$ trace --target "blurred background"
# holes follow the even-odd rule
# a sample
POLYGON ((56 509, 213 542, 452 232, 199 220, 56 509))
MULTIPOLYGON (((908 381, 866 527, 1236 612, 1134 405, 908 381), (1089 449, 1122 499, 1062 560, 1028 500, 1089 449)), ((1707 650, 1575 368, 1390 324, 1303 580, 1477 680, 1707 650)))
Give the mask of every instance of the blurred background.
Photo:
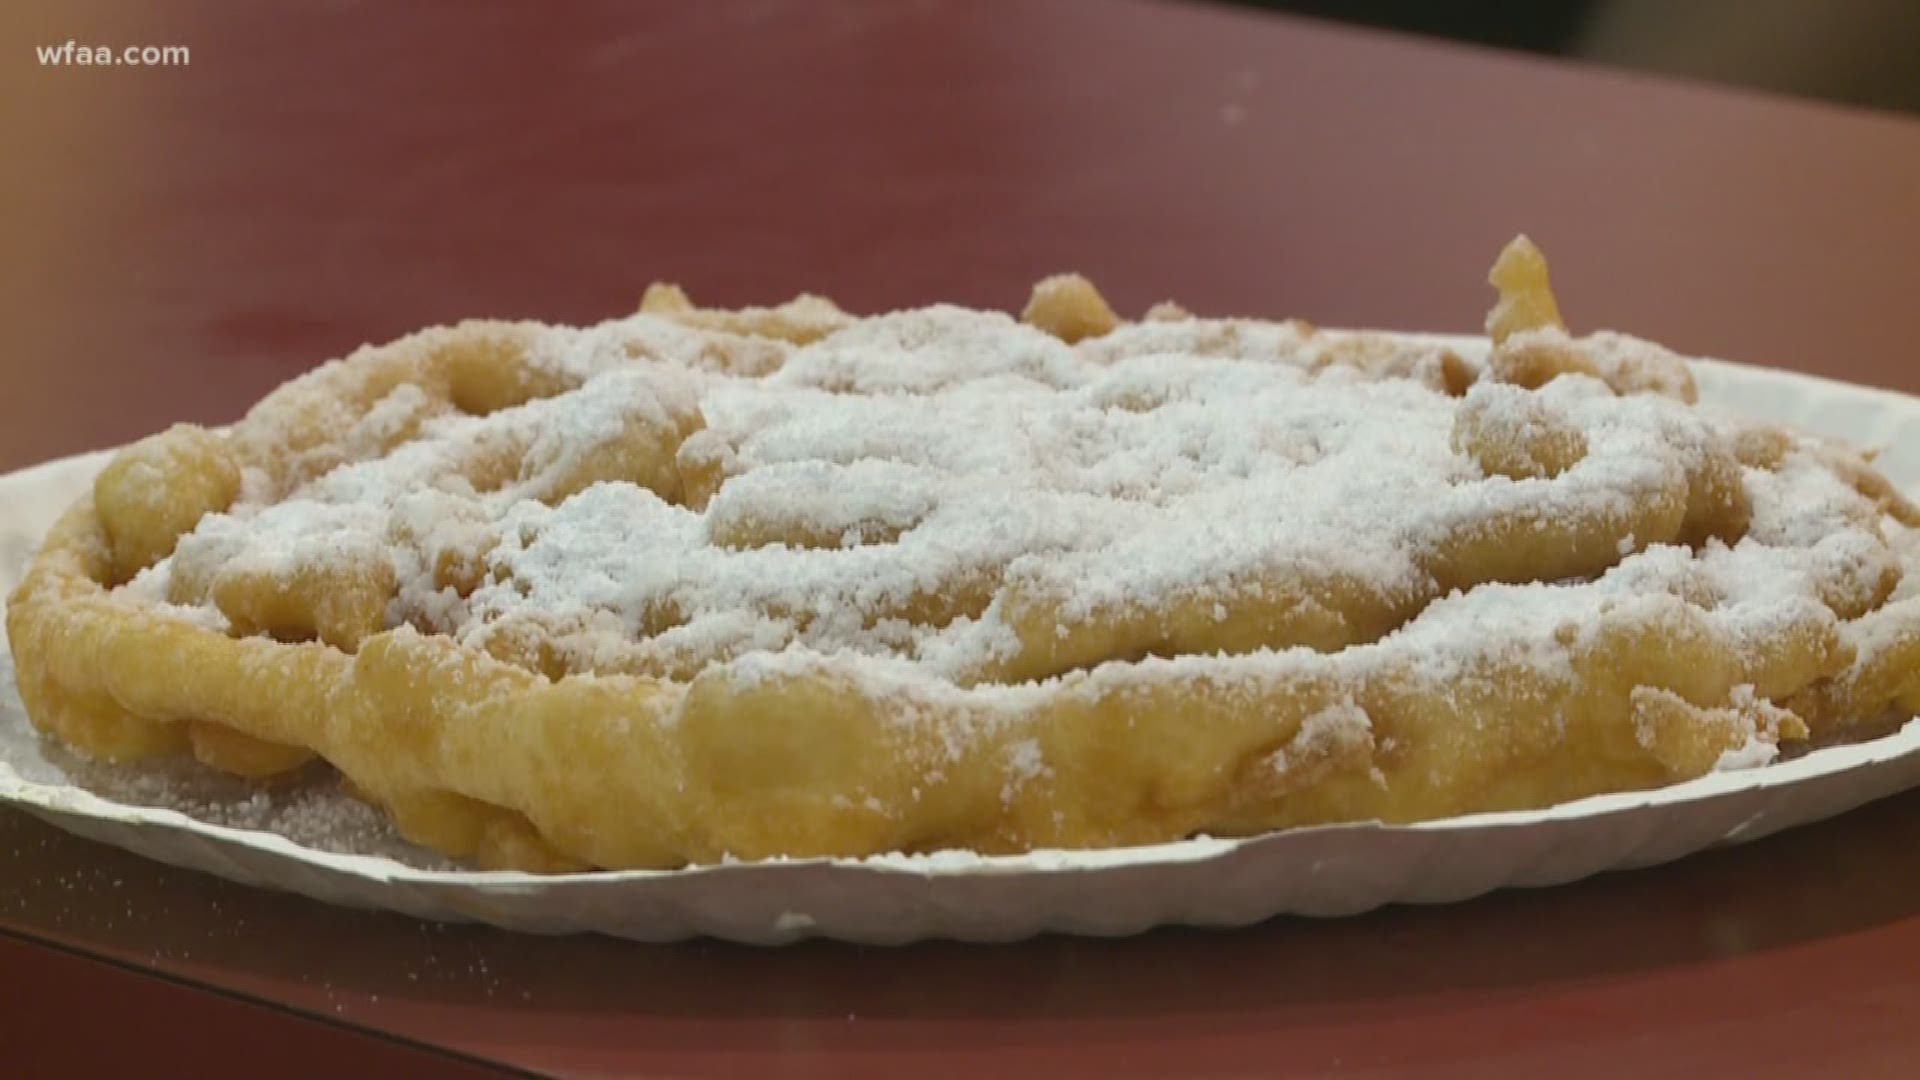
POLYGON ((1673 76, 1733 84, 1864 107, 1920 113, 1920 2, 1898 0, 1490 0, 1439 3, 1428 0, 1239 0, 1239 5, 1605 64, 1673 76))
POLYGON ((135 437, 179 418, 219 423, 315 361, 425 325, 479 315, 587 322, 630 309, 648 280, 676 280, 702 303, 765 303, 807 288, 868 312, 942 300, 1016 306, 1042 274, 1082 270, 1126 313, 1171 296, 1202 312, 1306 316, 1324 324, 1472 331, 1485 311, 1487 261, 1518 231, 1545 247, 1574 326, 1623 326, 1681 349, 1913 388, 1920 178, 1920 0, 1425 0, 567 0, 414 0, 0 0, 0 327, 0 388, 28 406, 0 407, 0 469, 135 437), (191 47, 189 66, 83 68, 36 63, 36 50, 64 44, 191 47))

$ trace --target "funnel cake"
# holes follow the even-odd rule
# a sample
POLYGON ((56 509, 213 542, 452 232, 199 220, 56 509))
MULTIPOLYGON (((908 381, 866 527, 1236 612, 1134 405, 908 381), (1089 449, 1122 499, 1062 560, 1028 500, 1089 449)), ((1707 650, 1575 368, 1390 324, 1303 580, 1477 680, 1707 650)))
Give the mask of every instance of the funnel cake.
POLYGON ((181 425, 122 450, 52 531, 7 609, 21 693, 34 724, 87 755, 120 761, 188 751, 212 767, 267 782, 323 759, 412 839, 477 865, 538 871, 961 848, 984 852, 1118 845, 1364 819, 1404 822, 1663 785, 1721 768, 1760 766, 1791 745, 1861 734, 1920 695, 1920 600, 1910 582, 1916 510, 1853 450, 1698 406, 1684 359, 1624 334, 1565 332, 1538 251, 1521 239, 1501 255, 1484 359, 1405 335, 1320 331, 1302 323, 1196 318, 1169 304, 1124 323, 1086 280, 1067 275, 1040 283, 1022 317, 943 306, 857 319, 818 297, 738 312, 700 309, 670 285, 649 289, 639 314, 588 328, 475 321, 364 349, 287 384, 224 432, 181 425))

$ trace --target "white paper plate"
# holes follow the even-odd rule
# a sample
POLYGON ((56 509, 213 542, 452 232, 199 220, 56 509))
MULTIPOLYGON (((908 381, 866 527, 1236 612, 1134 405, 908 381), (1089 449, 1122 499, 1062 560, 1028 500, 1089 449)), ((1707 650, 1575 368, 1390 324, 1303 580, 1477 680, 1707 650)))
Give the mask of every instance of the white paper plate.
MULTIPOLYGON (((898 943, 929 937, 1006 942, 1046 931, 1094 935, 1129 935, 1163 923, 1236 927, 1280 914, 1345 915, 1396 902, 1451 902, 1507 886, 1550 886, 1611 869, 1647 866, 1831 816, 1920 783, 1920 720, 1887 737, 1745 772, 1721 773, 1655 791, 1598 796, 1539 811, 1481 814, 1406 826, 1359 824, 1296 830, 1245 840, 1196 839, 1149 847, 985 857, 965 853, 737 864, 664 872, 612 872, 555 876, 450 871, 397 839, 321 780, 270 799, 186 765, 163 787, 150 774, 85 764, 34 737, 20 707, 9 660, 0 657, 0 799, 75 833, 184 867, 345 904, 537 932, 595 931, 655 942, 705 935, 764 945, 817 936, 871 943, 898 943)), ((1703 361, 1695 367, 1706 400, 1886 449, 1879 465, 1906 487, 1920 482, 1920 399, 1780 372, 1703 361)), ((0 477, 0 588, 10 588, 40 535, 105 461, 96 453, 0 477)), ((1468 338, 1454 343, 1478 351, 1485 344, 1468 338)))

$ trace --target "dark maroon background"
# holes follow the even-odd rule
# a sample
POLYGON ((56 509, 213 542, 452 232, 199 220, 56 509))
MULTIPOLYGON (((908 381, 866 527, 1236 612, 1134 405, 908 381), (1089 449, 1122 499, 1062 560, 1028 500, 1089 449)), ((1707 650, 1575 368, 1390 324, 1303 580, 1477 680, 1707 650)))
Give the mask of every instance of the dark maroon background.
MULTIPOLYGON (((1078 267, 1128 312, 1170 294, 1200 311, 1303 316, 1329 324, 1472 330, 1486 306, 1485 264, 1516 230, 1544 244, 1575 327, 1623 326, 1684 348, 1920 391, 1920 124, 1270 19, 1213 7, 1112 1, 801 3, 147 5, 131 1, 0 10, 0 468, 126 440, 177 419, 226 420, 285 377, 360 343, 470 314, 590 320, 629 310, 649 279, 679 279, 698 299, 735 304, 815 289, 861 311, 939 299, 1017 306, 1035 276, 1078 267), (45 68, 31 49, 66 41, 190 46, 187 68, 45 68)), ((0 933, 0 1053, 58 1068, 190 1066, 231 1040, 250 1069, 263 1042, 284 1047, 279 1065, 465 1075, 480 1067, 303 1018, 313 1016, 528 1068, 565 1072, 868 1074, 1181 1070, 1376 1074, 1423 1068, 1461 1075, 1912 1073, 1920 1034, 1920 797, 1910 795, 1758 845, 1560 889, 1328 923, 1289 919, 1229 935, 1166 931, 1123 943, 1046 940, 1012 948, 645 947, 594 938, 540 939, 341 910, 161 868, 0 813, 0 933), (48 942, 286 1007, 276 1012, 55 952, 48 942), (102 1037, 100 1008, 138 1014, 138 1027, 102 1037)))

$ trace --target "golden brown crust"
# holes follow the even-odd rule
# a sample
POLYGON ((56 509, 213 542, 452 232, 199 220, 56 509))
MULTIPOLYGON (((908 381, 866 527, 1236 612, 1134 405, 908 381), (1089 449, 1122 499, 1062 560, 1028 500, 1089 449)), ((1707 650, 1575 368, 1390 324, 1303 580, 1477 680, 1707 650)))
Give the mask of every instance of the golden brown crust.
MULTIPOLYGON (((1420 591, 1383 594, 1368 581, 1309 567, 1229 593, 1069 617, 1056 596, 990 580, 911 597, 883 616, 945 623, 1003 604, 1021 645, 1004 666, 963 683, 903 684, 886 665, 824 655, 796 662, 677 665, 670 654, 613 656, 584 670, 556 649, 566 627, 518 623, 476 648, 390 621, 391 573, 364 565, 265 567, 200 578, 178 566, 167 599, 213 605, 227 620, 219 629, 127 602, 112 590, 167 556, 203 514, 232 505, 245 481, 276 497, 340 465, 393 452, 434 416, 490 412, 569 390, 581 376, 542 361, 533 324, 467 323, 360 352, 273 393, 227 437, 181 426, 125 449, 53 530, 8 605, 7 625, 30 718, 86 753, 122 761, 187 749, 215 768, 264 779, 324 758, 416 840, 479 865, 544 870, 670 866, 733 857, 852 855, 958 846, 989 852, 1131 843, 1366 818, 1406 821, 1476 810, 1528 807, 1696 776, 1749 747, 1843 730, 1920 691, 1920 606, 1886 600, 1898 574, 1864 588, 1844 569, 1819 571, 1823 602, 1792 608, 1759 640, 1723 620, 1712 576, 1687 564, 1667 586, 1610 600, 1540 643, 1565 661, 1546 665, 1525 650, 1454 651, 1401 629, 1430 606, 1473 604, 1506 583, 1598 577, 1649 544, 1734 544, 1753 526, 1744 468, 1767 474, 1812 460, 1791 436, 1760 428, 1702 452, 1698 466, 1592 515, 1509 510, 1468 520, 1423 558, 1420 591)), ((1541 259, 1532 248, 1503 255, 1490 380, 1511 384, 1466 395, 1476 371, 1454 354, 1389 348, 1384 338, 1333 347, 1311 361, 1367 379, 1411 379, 1465 400, 1456 416, 1453 445, 1488 476, 1544 485, 1572 473, 1591 452, 1585 435, 1532 389, 1569 374, 1594 377, 1618 392, 1692 396, 1660 354, 1562 334, 1541 259)), ((539 497, 557 502, 599 480, 624 479, 694 509, 708 507, 730 474, 729 446, 703 431, 699 412, 635 410, 548 480, 539 497)), ((696 363, 735 373, 777 368, 783 343, 815 341, 852 320, 823 300, 732 313, 696 309, 677 288, 655 287, 642 308, 689 330, 696 363)), ((1117 319, 1083 278, 1037 288, 1030 318, 1068 340, 1109 334, 1117 319)), ((715 513, 715 543, 737 548, 836 545, 776 517, 715 513)), ((464 594, 481 584, 482 566, 399 525, 395 537, 432 567, 434 584, 464 594)), ((1825 451, 1825 466, 1885 514, 1906 522, 1911 506, 1860 458, 1825 451)), ((526 476, 532 445, 507 445, 459 462, 460 481, 477 491, 526 476)), ((860 544, 893 543, 902 525, 854 522, 860 544)), ((1230 353, 1250 329, 1195 327, 1230 353)))

